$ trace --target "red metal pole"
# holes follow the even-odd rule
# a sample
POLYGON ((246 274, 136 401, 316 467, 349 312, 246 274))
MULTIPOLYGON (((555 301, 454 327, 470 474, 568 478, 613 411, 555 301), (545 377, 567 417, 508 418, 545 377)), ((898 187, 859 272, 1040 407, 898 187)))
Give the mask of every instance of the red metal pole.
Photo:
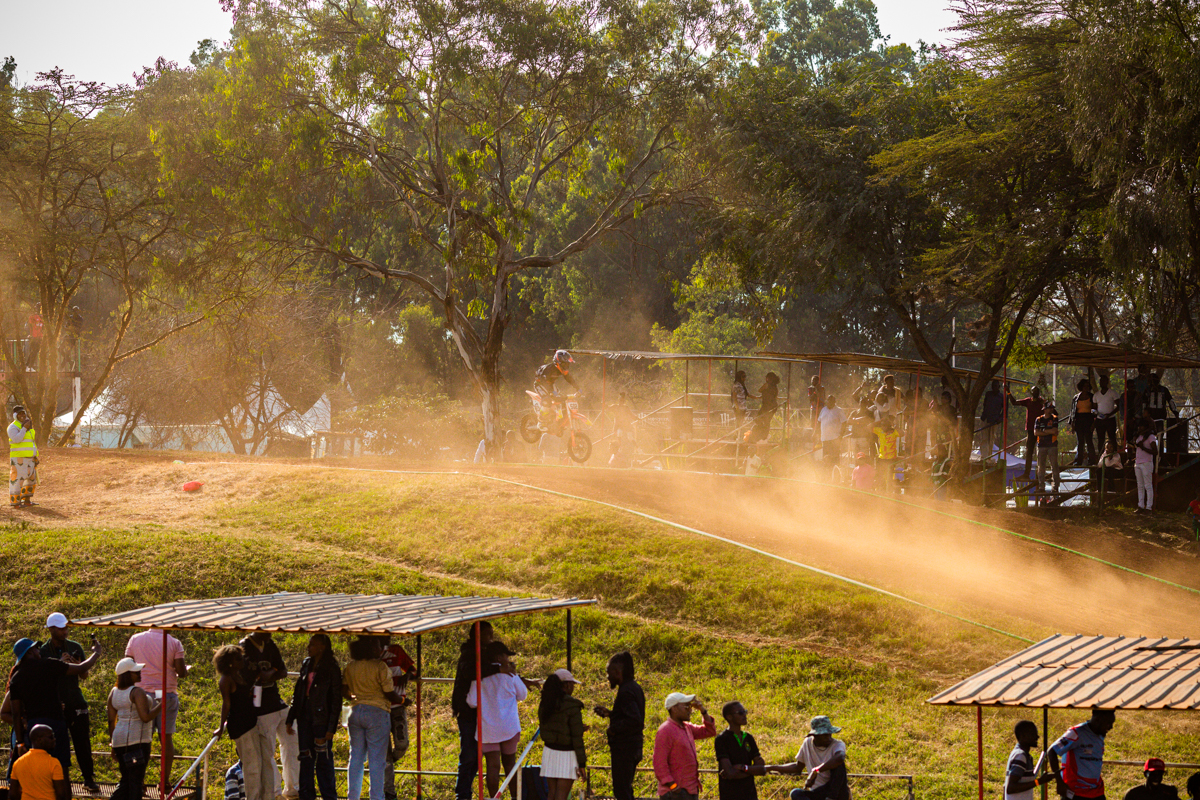
POLYGON ((1007 463, 1007 448, 1008 442, 1007 438, 1008 424, 1008 408, 1007 404, 1009 391, 1009 386, 1007 378, 1007 362, 1005 362, 1004 373, 1004 394, 1002 398, 1003 422, 1003 429, 1002 434, 1004 443, 1002 453, 1004 460, 1004 481, 1005 489, 1007 489, 1007 476, 1008 472, 1007 463))
POLYGON ((417 786, 416 797, 420 800, 422 793, 422 691, 423 665, 422 640, 419 634, 416 639, 417 660, 416 693, 416 759, 417 771, 416 782, 417 786))
POLYGON ((983 735, 982 706, 976 706, 977 710, 977 742, 978 792, 979 800, 984 800, 983 754, 983 743, 982 739, 983 735))
POLYGON ((162 633, 161 666, 162 700, 161 704, 160 731, 160 797, 165 797, 168 789, 167 784, 168 775, 166 754, 168 734, 166 730, 167 696, 167 670, 168 666, 167 629, 163 628, 162 633))
POLYGON ((482 694, 481 639, 480 622, 476 621, 474 625, 476 663, 475 667, 476 677, 476 716, 478 785, 479 799, 486 800, 484 780, 484 763, 482 733, 482 694))

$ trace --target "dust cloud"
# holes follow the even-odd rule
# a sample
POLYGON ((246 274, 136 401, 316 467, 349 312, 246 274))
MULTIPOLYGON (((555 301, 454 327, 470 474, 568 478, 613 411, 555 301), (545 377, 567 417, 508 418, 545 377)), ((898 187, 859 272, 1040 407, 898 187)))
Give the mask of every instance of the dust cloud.
MULTIPOLYGON (((1020 631, 1032 626, 1063 633, 1165 637, 1198 636, 1200 593, 1177 588, 1077 555, 935 512, 932 507, 912 507, 837 487, 787 481, 671 472, 530 467, 494 467, 486 472, 537 486, 628 507, 858 580, 970 618, 976 608, 985 612, 983 621, 1004 628, 1006 620, 1020 631)), ((1084 552, 1196 589, 1200 587, 1192 559, 1155 546, 1077 525, 1059 525, 1049 533, 1035 529, 1027 534, 1084 552)), ((1029 519, 1009 514, 1000 526, 1015 530, 1029 519)), ((937 509, 966 517, 973 509, 940 503, 937 509)))

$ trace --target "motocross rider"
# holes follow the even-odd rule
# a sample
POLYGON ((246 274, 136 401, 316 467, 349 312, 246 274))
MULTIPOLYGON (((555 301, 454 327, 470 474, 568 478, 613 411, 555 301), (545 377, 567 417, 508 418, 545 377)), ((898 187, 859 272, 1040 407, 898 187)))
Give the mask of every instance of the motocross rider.
POLYGON ((561 421, 563 409, 556 383, 561 377, 579 392, 580 388, 570 374, 568 365, 575 361, 567 350, 559 349, 555 353, 550 363, 538 368, 535 374, 535 389, 542 399, 544 411, 543 416, 539 421, 539 428, 545 431, 548 427, 551 409, 561 421))

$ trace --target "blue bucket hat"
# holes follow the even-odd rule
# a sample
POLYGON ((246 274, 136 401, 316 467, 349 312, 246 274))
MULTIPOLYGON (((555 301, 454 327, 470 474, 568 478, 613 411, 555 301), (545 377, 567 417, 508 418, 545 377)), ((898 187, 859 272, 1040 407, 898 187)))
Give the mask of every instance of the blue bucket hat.
POLYGON ((29 650, 39 644, 35 641, 28 638, 22 638, 15 643, 13 647, 13 653, 17 661, 20 661, 29 650))

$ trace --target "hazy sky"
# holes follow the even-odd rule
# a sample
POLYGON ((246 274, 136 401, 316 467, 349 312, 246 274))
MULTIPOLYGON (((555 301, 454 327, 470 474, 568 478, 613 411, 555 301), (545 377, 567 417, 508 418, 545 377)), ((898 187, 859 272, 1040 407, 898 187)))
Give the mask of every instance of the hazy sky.
MULTIPOLYGON (((152 65, 158 56, 183 64, 202 38, 226 41, 230 20, 220 9, 219 0, 40 0, 0 0, 0 59, 11 54, 17 59, 19 83, 31 82, 36 73, 58 66, 79 78, 110 83, 129 83, 142 66, 152 65)), ((954 16, 945 9, 951 0, 876 0, 881 30, 895 42, 943 42, 946 37, 942 30, 953 23, 954 16)))

